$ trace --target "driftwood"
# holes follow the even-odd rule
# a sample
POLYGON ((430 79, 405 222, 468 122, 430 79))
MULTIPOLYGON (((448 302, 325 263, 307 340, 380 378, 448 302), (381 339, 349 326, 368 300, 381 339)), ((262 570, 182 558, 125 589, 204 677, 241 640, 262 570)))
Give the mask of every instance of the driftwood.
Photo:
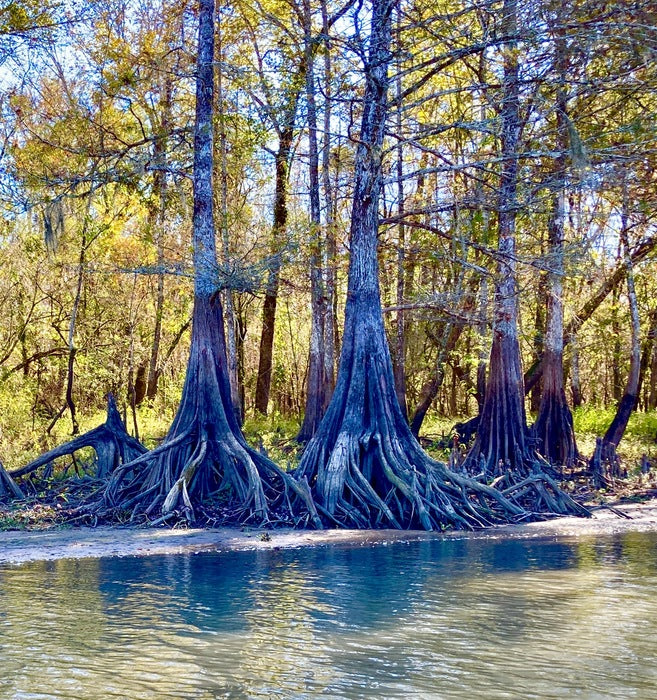
POLYGON ((97 458, 96 476, 100 478, 106 478, 121 464, 131 461, 148 450, 137 440, 128 434, 113 397, 110 393, 108 399, 107 417, 105 423, 43 454, 22 468, 10 472, 9 476, 15 478, 27 475, 63 456, 72 455, 78 450, 89 447, 95 450, 97 458))

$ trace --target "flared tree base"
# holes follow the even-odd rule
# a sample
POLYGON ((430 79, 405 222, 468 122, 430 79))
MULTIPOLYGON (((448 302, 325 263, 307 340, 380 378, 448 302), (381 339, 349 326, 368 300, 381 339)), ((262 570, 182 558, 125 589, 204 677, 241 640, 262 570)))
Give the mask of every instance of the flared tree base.
POLYGON ((537 419, 532 428, 532 434, 536 438, 538 451, 551 465, 572 468, 578 458, 578 453, 575 438, 572 415, 566 400, 565 394, 562 389, 561 394, 550 392, 543 395, 537 419))
POLYGON ((225 363, 223 328, 220 302, 216 296, 211 298, 196 298, 193 331, 187 374, 180 405, 170 431, 161 445, 115 471, 98 508, 107 516, 117 510, 130 510, 132 519, 139 517, 160 520, 176 513, 183 514, 190 522, 196 520, 196 509, 211 498, 222 522, 231 523, 306 525, 321 526, 307 489, 268 459, 247 445, 233 411, 225 363))
POLYGON ((424 452, 412 434, 397 403, 387 351, 365 334, 356 339, 350 371, 342 368, 335 394, 320 429, 308 445, 296 474, 310 485, 317 509, 324 523, 330 526, 365 528, 384 528, 439 530, 447 528, 470 529, 558 514, 586 514, 586 510, 561 491, 557 484, 547 476, 533 474, 518 482, 498 489, 465 473, 455 471, 432 459, 424 452))
POLYGON ((43 454, 25 466, 13 472, 11 476, 15 478, 22 477, 50 464, 56 459, 69 455, 73 455, 77 450, 92 447, 96 454, 96 476, 104 480, 119 466, 133 460, 146 452, 146 448, 136 439, 128 434, 113 397, 110 393, 108 400, 107 417, 105 423, 81 435, 66 443, 62 444, 43 454))

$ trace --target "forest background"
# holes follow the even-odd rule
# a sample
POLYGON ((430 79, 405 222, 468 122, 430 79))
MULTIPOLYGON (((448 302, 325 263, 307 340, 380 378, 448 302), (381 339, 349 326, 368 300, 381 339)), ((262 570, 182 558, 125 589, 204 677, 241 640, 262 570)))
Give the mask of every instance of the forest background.
MULTIPOLYGON (((519 292, 519 333, 530 417, 538 414, 543 388, 534 371, 544 357, 550 300, 558 293, 563 307, 564 373, 581 453, 590 455, 629 389, 635 410, 622 446, 633 468, 645 452, 650 459, 657 430, 657 311, 655 270, 657 15, 651 3, 584 1, 567 6, 545 0, 470 3, 422 1, 398 4, 394 21, 389 123, 384 144, 384 177, 379 248, 381 294, 399 397, 416 433, 438 439, 457 421, 477 414, 484 398, 495 290, 510 260, 519 292), (515 214, 515 250, 499 248, 500 181, 510 156, 503 128, 508 67, 516 65, 513 158, 518 167, 517 190, 509 205, 515 214), (561 236, 555 236, 555 200, 561 200, 561 236), (508 21, 511 4, 515 21, 511 42, 508 21)), ((151 448, 165 435, 180 400, 188 354, 193 293, 191 236, 196 4, 144 2, 10 3, 0 8, 0 169, 0 295, 0 457, 10 470, 104 419, 107 392, 115 396, 129 430, 151 448)), ((233 393, 252 444, 293 465, 307 400, 318 383, 329 396, 339 356, 345 299, 357 126, 362 112, 365 10, 360 3, 275 1, 221 6, 216 27, 215 193, 227 342, 233 393), (309 371, 311 352, 321 353, 319 380, 309 371)))

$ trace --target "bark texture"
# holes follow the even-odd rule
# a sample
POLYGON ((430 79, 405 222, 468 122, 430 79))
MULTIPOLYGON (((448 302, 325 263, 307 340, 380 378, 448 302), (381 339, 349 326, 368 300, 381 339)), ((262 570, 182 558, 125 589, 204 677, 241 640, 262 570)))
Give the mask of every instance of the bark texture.
POLYGON ((3 464, 0 461, 0 500, 6 500, 14 498, 21 499, 25 496, 22 491, 16 484, 13 479, 5 469, 3 464))
POLYGON ((521 122, 519 97, 519 71, 517 47, 517 0, 504 0, 501 33, 509 39, 504 48, 504 69, 500 115, 502 164, 499 189, 498 218, 498 251, 500 255, 494 297, 492 342, 488 381, 475 442, 467 458, 468 469, 492 474, 509 467, 523 474, 527 467, 526 419, 524 403, 523 379, 517 321, 519 308, 515 258, 516 254, 515 228, 521 122))
MULTIPOLYGON (((419 527, 429 530, 445 527, 470 528, 531 515, 517 496, 534 490, 534 480, 519 487, 512 485, 506 493, 451 470, 427 457, 413 436, 400 408, 396 393, 390 354, 384 330, 379 292, 377 251, 378 207, 381 188, 381 156, 386 117, 391 19, 394 0, 375 0, 372 5, 372 20, 362 123, 356 160, 356 175, 350 234, 350 259, 344 335, 336 388, 326 414, 317 432, 308 445, 296 473, 297 478, 310 484, 318 511, 327 524, 356 527, 419 527)), ((577 511, 579 507, 558 491, 537 478, 553 509, 577 511)))
POLYGON ((306 67, 306 93, 308 132, 310 203, 310 244, 311 316, 311 328, 305 409, 303 422, 297 438, 299 442, 306 443, 315 433, 327 408, 330 396, 331 382, 327 376, 326 339, 327 324, 330 320, 323 270, 323 230, 321 218, 319 160, 319 151, 317 135, 317 111, 315 95, 315 79, 311 8, 309 0, 303 0, 302 9, 304 36, 304 52, 306 67))
POLYGON ((312 512, 312 503, 306 491, 268 459, 248 446, 241 432, 232 403, 228 372, 221 295, 217 288, 217 265, 213 208, 213 129, 212 125, 214 0, 199 0, 199 48, 197 74, 195 136, 193 243, 195 296, 190 354, 181 402, 169 432, 160 446, 117 469, 113 474, 100 507, 106 510, 132 508, 133 516, 162 514, 158 521, 176 511, 183 513, 190 522, 196 520, 196 511, 208 497, 215 496, 219 520, 298 523, 292 515, 292 501, 307 504, 306 517, 312 512))
POLYGON ((543 388, 536 422, 532 428, 537 441, 539 451, 550 463, 562 466, 572 467, 577 457, 577 450, 572 416, 565 392, 563 362, 564 336, 563 311, 563 291, 566 187, 566 155, 568 147, 567 98, 564 88, 567 58, 565 40, 559 35, 556 42, 555 68, 561 81, 556 94, 556 128, 558 155, 555 161, 553 180, 552 210, 548 232, 549 258, 550 267, 547 278, 547 294, 548 298, 547 319, 543 358, 543 388))
POLYGON ((271 385, 274 335, 281 265, 279 248, 286 229, 288 216, 287 198, 288 194, 289 162, 293 144, 294 128, 298 98, 298 90, 290 98, 290 104, 285 113, 284 122, 279 131, 279 143, 275 158, 276 183, 275 188, 272 234, 274 245, 274 253, 268 275, 262 314, 262 327, 259 354, 259 363, 256 383, 255 404, 256 410, 262 414, 267 415, 271 385))

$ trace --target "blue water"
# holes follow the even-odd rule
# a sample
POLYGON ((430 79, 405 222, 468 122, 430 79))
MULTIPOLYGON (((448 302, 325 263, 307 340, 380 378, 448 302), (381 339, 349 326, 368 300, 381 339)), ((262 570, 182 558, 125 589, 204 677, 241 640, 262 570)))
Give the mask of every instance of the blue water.
POLYGON ((437 540, 380 546, 324 547, 309 549, 46 562, 0 567, 0 698, 14 698, 462 698, 657 698, 657 536, 635 533, 621 536, 570 541, 437 540))

